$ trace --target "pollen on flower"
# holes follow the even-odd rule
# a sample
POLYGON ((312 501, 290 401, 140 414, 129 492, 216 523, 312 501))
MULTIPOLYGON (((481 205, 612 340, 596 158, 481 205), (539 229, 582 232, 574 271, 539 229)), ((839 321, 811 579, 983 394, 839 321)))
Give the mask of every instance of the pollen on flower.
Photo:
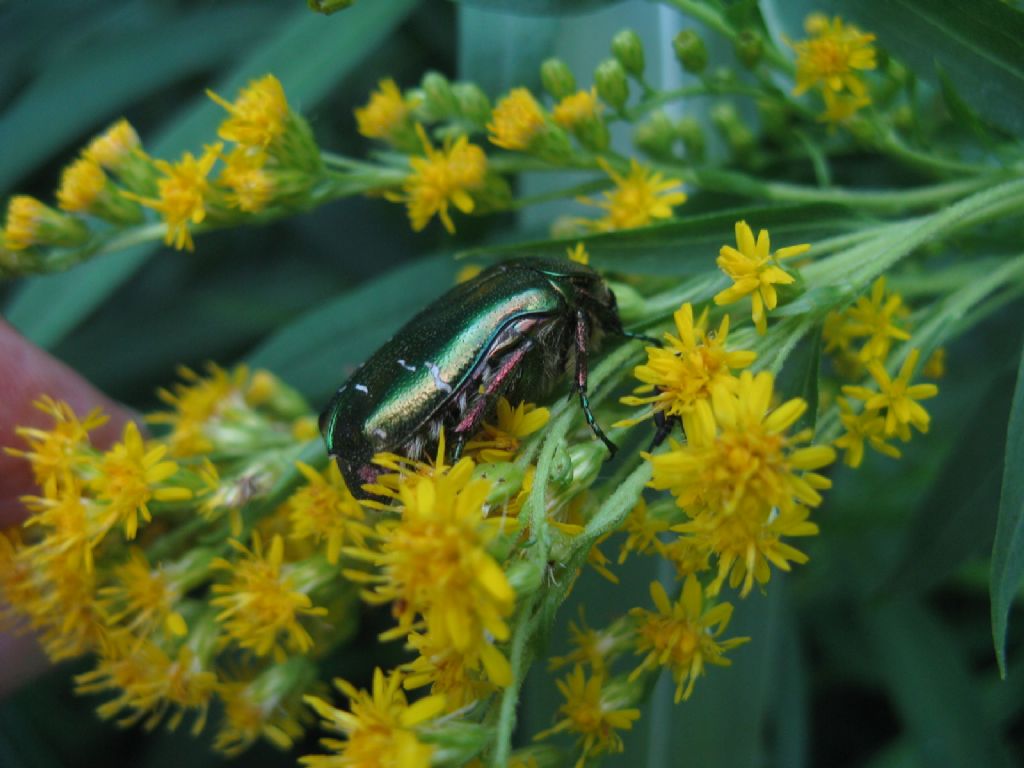
POLYGON ((325 541, 328 563, 337 564, 343 545, 365 547, 365 536, 372 530, 364 523, 365 515, 360 505, 348 489, 336 463, 332 461, 323 474, 299 461, 296 465, 308 483, 294 492, 287 502, 293 537, 299 539, 310 538, 317 542, 325 541))
POLYGON ((327 612, 325 608, 314 606, 310 597, 302 590, 293 577, 293 568, 284 562, 284 539, 274 535, 268 550, 264 549, 260 536, 254 531, 251 550, 233 539, 230 544, 240 556, 235 562, 220 558, 213 561, 213 567, 231 574, 228 582, 213 585, 212 590, 217 596, 209 602, 222 610, 216 617, 228 635, 240 646, 260 656, 274 655, 280 662, 287 652, 305 654, 313 647, 313 640, 301 621, 304 617, 324 616, 327 612))
POLYGON ((86 157, 82 157, 73 162, 63 170, 57 194, 58 205, 62 209, 70 212, 89 213, 107 184, 107 177, 98 163, 86 157))
POLYGON ((875 49, 872 44, 876 35, 863 33, 853 25, 844 25, 842 19, 836 17, 830 22, 817 15, 808 19, 807 31, 813 37, 791 44, 797 55, 795 95, 799 95, 814 87, 834 92, 847 91, 857 97, 865 97, 866 89, 857 72, 876 69, 875 49))
POLYGON ((179 250, 195 250, 189 226, 202 223, 206 218, 212 190, 208 177, 221 152, 222 144, 205 147, 204 153, 197 159, 191 152, 185 152, 180 160, 173 164, 163 160, 154 160, 155 167, 165 176, 157 181, 158 198, 147 198, 126 192, 122 194, 158 212, 166 224, 165 243, 179 250))
POLYGON ((479 462, 489 463, 511 461, 518 452, 523 439, 541 429, 549 421, 550 411, 545 407, 538 408, 535 404, 522 402, 514 408, 506 398, 500 396, 497 407, 497 424, 484 423, 477 435, 465 445, 466 455, 475 456, 479 462))
POLYGON ((724 273, 733 280, 733 285, 715 295, 714 300, 717 305, 731 304, 749 295, 752 302, 752 318, 759 333, 764 334, 767 328, 766 311, 774 309, 777 305, 778 298, 775 285, 787 285, 794 282, 794 277, 779 266, 778 262, 807 252, 811 246, 807 244, 784 247, 771 254, 768 230, 761 229, 755 242, 751 227, 744 221, 737 221, 735 227, 737 246, 722 245, 717 263, 724 273))
POLYGON ((556 733, 567 732, 577 735, 580 755, 575 768, 582 768, 589 758, 604 754, 622 753, 624 746, 619 731, 631 729, 634 721, 640 718, 640 710, 636 708, 621 708, 619 703, 606 696, 606 678, 601 672, 595 672, 588 680, 582 667, 577 665, 566 678, 555 682, 566 701, 558 709, 558 714, 561 718, 554 727, 538 734, 535 738, 542 739, 556 733))
POLYGON ((651 583, 650 592, 656 611, 639 608, 631 609, 630 614, 636 623, 636 654, 647 654, 630 675, 630 680, 636 679, 644 672, 663 666, 670 670, 676 683, 675 698, 676 703, 691 696, 698 677, 702 675, 707 665, 729 666, 732 661, 724 657, 727 651, 746 642, 749 638, 716 639, 727 629, 733 609, 729 603, 705 604, 703 590, 697 578, 691 575, 685 580, 681 597, 675 602, 670 601, 662 584, 656 581, 651 583))
POLYGON ((83 152, 84 157, 93 161, 106 170, 116 172, 121 169, 125 161, 135 151, 141 149, 141 142, 137 133, 128 121, 122 118, 111 126, 104 132, 93 139, 83 152))
MULTIPOLYGON (((647 362, 634 368, 634 375, 642 384, 633 394, 622 398, 621 402, 626 405, 648 407, 650 414, 661 413, 667 416, 688 419, 697 401, 708 401, 717 389, 734 390, 736 382, 733 372, 748 367, 757 356, 753 351, 727 349, 730 320, 728 315, 724 316, 717 331, 709 331, 707 310, 695 321, 691 304, 685 303, 673 315, 678 336, 666 332, 663 347, 646 347, 647 362)), ((636 418, 619 423, 627 425, 637 423, 636 418)))
POLYGON ((243 88, 234 102, 228 102, 212 91, 207 91, 208 96, 227 111, 230 116, 222 122, 218 130, 219 137, 246 147, 266 149, 285 132, 289 108, 282 85, 275 76, 269 74, 251 82, 243 88))
POLYGON ((601 104, 597 97, 596 88, 592 88, 588 91, 580 90, 561 99, 554 108, 552 114, 556 123, 569 130, 599 116, 601 112, 601 104))
POLYGON ((388 78, 380 81, 377 90, 372 93, 367 104, 354 110, 359 133, 367 138, 391 140, 398 131, 408 124, 410 113, 416 105, 416 100, 404 98, 394 79, 388 78))
POLYGON ((471 213, 476 206, 470 192, 483 186, 487 163, 486 155, 481 148, 469 142, 467 136, 461 136, 453 143, 447 141, 441 151, 433 147, 422 126, 417 123, 416 130, 424 149, 425 156, 410 158, 412 171, 403 184, 403 194, 389 194, 388 199, 406 204, 413 230, 418 232, 424 229, 436 214, 448 232, 454 234, 455 228, 448 209, 453 206, 464 213, 471 213))
POLYGON ((301 763, 312 768, 336 768, 340 766, 402 766, 406 768, 426 768, 430 766, 434 747, 419 739, 415 728, 436 718, 445 708, 444 696, 431 695, 409 705, 402 687, 403 675, 395 670, 386 676, 380 669, 375 669, 371 691, 360 691, 346 681, 337 678, 334 685, 349 699, 348 710, 336 708, 323 699, 315 696, 306 696, 305 701, 320 716, 324 730, 341 735, 345 739, 325 738, 320 742, 331 754, 306 756, 300 759, 301 763))
POLYGON ((491 122, 487 126, 491 143, 508 150, 527 150, 533 139, 544 129, 545 123, 544 113, 528 89, 519 87, 514 89, 506 96, 498 102, 494 109, 491 122))
POLYGON ((605 209, 607 215, 596 220, 585 220, 581 223, 593 230, 603 232, 641 227, 672 216, 672 209, 686 201, 687 195, 679 189, 681 182, 675 179, 666 179, 659 173, 652 172, 634 159, 630 160, 630 173, 623 177, 602 159, 598 161, 614 182, 615 188, 603 194, 603 200, 579 198, 579 202, 605 209))
POLYGON ((96 494, 98 500, 105 503, 106 517, 113 524, 123 524, 126 538, 134 540, 139 526, 139 518, 147 522, 151 520, 150 501, 179 501, 191 498, 191 491, 187 488, 162 485, 179 470, 175 462, 162 460, 167 451, 166 445, 155 445, 147 450, 136 423, 128 422, 124 428, 123 439, 97 461, 97 474, 90 480, 90 487, 96 494))

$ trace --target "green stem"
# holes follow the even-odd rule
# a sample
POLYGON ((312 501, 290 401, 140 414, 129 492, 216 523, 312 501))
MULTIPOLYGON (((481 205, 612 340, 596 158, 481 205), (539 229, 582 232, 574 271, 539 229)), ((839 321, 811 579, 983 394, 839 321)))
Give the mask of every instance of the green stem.
POLYGON ((536 627, 537 616, 536 607, 540 599, 541 592, 537 592, 523 605, 512 632, 509 651, 509 660, 513 681, 502 693, 495 738, 495 748, 492 764, 496 768, 504 768, 509 762, 512 735, 516 721, 516 708, 518 703, 520 690, 530 663, 528 643, 536 627))

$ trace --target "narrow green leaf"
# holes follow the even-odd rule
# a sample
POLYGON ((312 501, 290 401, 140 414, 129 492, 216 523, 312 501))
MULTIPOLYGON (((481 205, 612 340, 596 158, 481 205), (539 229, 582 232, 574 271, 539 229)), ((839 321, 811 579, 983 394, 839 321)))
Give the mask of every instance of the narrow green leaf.
POLYGON ((311 311, 268 339, 247 357, 251 366, 272 369, 315 402, 326 399, 354 369, 406 321, 452 285, 457 266, 447 253, 417 260, 387 273, 379 279, 368 282, 339 298, 311 311))
POLYGON ((807 334, 785 360, 776 384, 776 394, 784 401, 794 397, 803 398, 808 407, 795 428, 816 428, 819 393, 819 377, 821 358, 821 344, 822 327, 819 323, 807 334))
MULTIPOLYGON (((215 89, 229 99, 252 78, 271 72, 281 79, 293 108, 307 112, 358 64, 416 5, 419 0, 394 0, 385 4, 361 3, 337 18, 325 19, 299 7, 272 37, 216 84, 215 89)), ((158 249, 154 244, 138 248, 114 266, 97 266, 91 271, 76 269, 64 274, 35 278, 25 281, 5 311, 6 318, 25 335, 40 346, 53 346, 111 294, 158 249), (60 303, 53 301, 54 296, 63 297, 60 303)), ((156 155, 169 156, 212 139, 224 111, 198 92, 193 104, 153 142, 146 142, 156 155)))
POLYGON ((990 591, 993 638, 1001 675, 1006 676, 1006 632, 1011 604, 1024 576, 1024 350, 1022 352, 1008 425, 1001 491, 995 538, 993 543, 990 591))
POLYGON ((509 9, 500 7, 476 7, 468 5, 458 8, 459 47, 458 56, 460 77, 474 82, 486 92, 496 96, 520 85, 536 91, 540 83, 539 64, 551 54, 558 29, 557 25, 550 20, 510 15, 509 9))
POLYGON ((1019 136, 1024 134, 1024 13, 999 0, 973 0, 967 3, 956 0, 841 0, 836 4, 842 13, 868 31, 877 34, 880 44, 921 74, 932 73, 935 62, 944 67, 951 81, 965 100, 988 119, 1019 136))
POLYGON ((767 227, 775 244, 790 245, 849 228, 852 223, 848 213, 834 206, 815 205, 754 206, 688 216, 638 229, 586 235, 581 237, 492 246, 468 250, 459 254, 460 258, 499 260, 513 254, 524 256, 564 257, 567 249, 584 242, 591 259, 591 265, 598 269, 652 275, 691 275, 716 269, 715 260, 722 245, 734 243, 734 226, 737 221, 746 220, 755 230, 767 227))
POLYGON ((525 15, 550 15, 573 14, 596 10, 602 7, 612 5, 623 0, 453 0, 459 4, 478 7, 512 14, 525 15))
POLYGON ((882 601, 863 611, 863 620, 869 640, 869 648, 887 683, 889 691, 907 729, 911 732, 915 746, 921 751, 923 764, 939 768, 959 768, 963 766, 986 766, 990 768, 1012 764, 995 723, 988 718, 980 688, 971 678, 964 655, 957 646, 949 630, 940 623, 917 601, 905 598, 882 601))

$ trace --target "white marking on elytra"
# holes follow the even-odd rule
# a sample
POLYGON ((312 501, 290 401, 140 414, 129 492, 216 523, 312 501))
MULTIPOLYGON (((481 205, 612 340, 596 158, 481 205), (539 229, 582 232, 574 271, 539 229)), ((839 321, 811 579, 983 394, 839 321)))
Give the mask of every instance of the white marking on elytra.
POLYGON ((369 394, 368 388, 363 384, 357 384, 353 386, 356 390, 364 394, 369 394))
POLYGON ((424 367, 428 368, 436 386, 443 391, 448 392, 453 392, 452 388, 450 384, 446 382, 441 378, 439 366, 435 363, 428 361, 424 363, 424 367))
POLYGON ((403 359, 398 359, 397 362, 399 366, 410 372, 415 372, 416 366, 409 364, 403 359))

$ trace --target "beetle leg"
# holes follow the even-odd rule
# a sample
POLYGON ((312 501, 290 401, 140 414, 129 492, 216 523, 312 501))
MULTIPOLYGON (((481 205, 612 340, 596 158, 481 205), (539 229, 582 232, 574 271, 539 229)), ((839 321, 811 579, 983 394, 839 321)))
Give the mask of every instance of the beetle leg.
POLYGON ((648 449, 648 452, 652 451, 660 445, 670 433, 679 420, 679 416, 671 416, 666 418, 664 412, 658 410, 654 415, 654 419, 656 426, 656 432, 648 449))
POLYGON ((460 455, 467 437, 476 429, 483 417, 491 397, 502 389, 508 379, 512 375, 527 353, 533 346, 533 341, 526 337, 521 344, 510 352, 501 362, 500 366, 488 382, 480 396, 470 407, 453 431, 456 437, 455 447, 453 451, 453 461, 457 460, 460 455))
POLYGON ((609 458, 613 457, 617 451, 617 447, 607 436, 597 422, 592 412, 587 393, 587 380, 588 376, 587 355, 589 331, 586 314, 581 308, 576 310, 576 367, 575 388, 578 393, 586 421, 593 432, 605 445, 609 452, 609 458))
POLYGON ((645 341, 658 347, 663 347, 664 343, 663 341, 654 337, 630 331, 622 330, 620 335, 625 338, 645 341))

